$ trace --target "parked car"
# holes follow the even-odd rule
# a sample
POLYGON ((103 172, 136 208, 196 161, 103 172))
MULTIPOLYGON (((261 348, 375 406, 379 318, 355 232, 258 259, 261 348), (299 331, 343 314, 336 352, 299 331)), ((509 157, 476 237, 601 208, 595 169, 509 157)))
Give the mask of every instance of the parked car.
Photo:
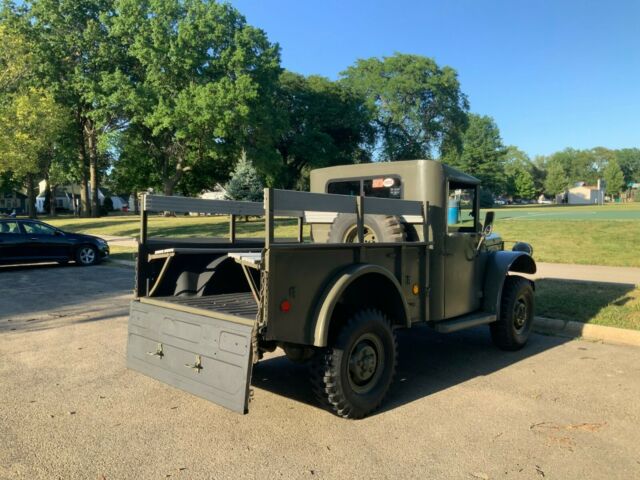
POLYGON ((6 218, 8 219, 0 219, 0 263, 4 264, 13 263, 29 263, 47 261, 56 261, 63 264, 73 260, 80 265, 86 266, 95 264, 108 257, 109 253, 108 243, 103 239, 89 235, 66 232, 40 221, 28 219, 6 218))

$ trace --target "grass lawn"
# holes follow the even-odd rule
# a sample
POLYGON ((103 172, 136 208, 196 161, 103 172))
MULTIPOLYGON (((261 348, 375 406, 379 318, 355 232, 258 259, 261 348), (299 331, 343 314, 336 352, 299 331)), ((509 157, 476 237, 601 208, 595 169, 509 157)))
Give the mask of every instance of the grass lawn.
MULTIPOLYGON (((228 238, 229 232, 228 216, 186 216, 166 217, 157 215, 148 217, 148 236, 177 237, 209 237, 228 238)), ((120 216, 109 216, 96 219, 88 218, 58 217, 53 218, 41 217, 42 220, 64 230, 95 235, 108 235, 124 237, 135 237, 139 235, 140 224, 139 217, 132 215, 122 215, 120 216)), ((237 237, 260 237, 264 235, 264 223, 263 219, 251 217, 247 223, 240 217, 236 222, 237 237)), ((297 224, 295 220, 289 219, 276 219, 276 236, 294 238, 297 234, 297 224)), ((308 226, 306 230, 308 235, 308 226)))
POLYGON ((622 284, 574 281, 555 279, 541 279, 536 282, 536 314, 547 317, 622 328, 640 330, 640 288, 622 284))
MULTIPOLYGON (((496 209, 495 231, 500 234, 505 241, 524 241, 533 245, 535 259, 543 262, 597 265, 640 267, 640 259, 638 243, 640 236, 640 203, 597 206, 528 206, 500 208, 496 209)), ((507 243, 506 248, 510 248, 511 244, 507 243)))

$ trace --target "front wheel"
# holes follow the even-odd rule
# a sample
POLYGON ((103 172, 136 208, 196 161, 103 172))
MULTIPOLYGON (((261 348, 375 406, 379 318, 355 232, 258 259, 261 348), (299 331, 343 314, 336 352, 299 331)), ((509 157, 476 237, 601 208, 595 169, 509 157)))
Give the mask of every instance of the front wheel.
POLYGON ((492 339, 495 345, 504 350, 518 350, 526 344, 532 328, 534 315, 534 294, 531 282, 521 276, 506 276, 503 287, 500 308, 500 314, 498 320, 490 325, 492 339))
POLYGON ((83 266, 88 266, 97 263, 98 256, 95 248, 90 246, 82 246, 77 250, 76 255, 76 262, 83 266))
POLYGON ((382 402, 392 382, 397 362, 397 350, 396 339, 388 320, 383 313, 377 310, 368 309, 359 311, 342 327, 333 346, 318 353, 311 362, 311 378, 314 392, 321 402, 329 407, 339 416, 353 419, 362 418, 378 408, 382 402))

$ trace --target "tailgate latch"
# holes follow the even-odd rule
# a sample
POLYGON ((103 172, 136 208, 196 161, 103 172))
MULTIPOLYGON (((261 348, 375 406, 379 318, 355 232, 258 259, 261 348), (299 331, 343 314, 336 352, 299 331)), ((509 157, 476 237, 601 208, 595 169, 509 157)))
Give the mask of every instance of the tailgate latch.
POLYGON ((188 367, 196 371, 196 373, 200 373, 200 372, 203 368, 201 361, 201 357, 200 355, 196 355, 196 359, 194 363, 195 364, 185 364, 185 367, 188 367))
POLYGON ((147 352, 146 351, 147 355, 154 356, 158 356, 161 360, 163 356, 164 356, 162 344, 158 342, 157 347, 155 352, 147 352))

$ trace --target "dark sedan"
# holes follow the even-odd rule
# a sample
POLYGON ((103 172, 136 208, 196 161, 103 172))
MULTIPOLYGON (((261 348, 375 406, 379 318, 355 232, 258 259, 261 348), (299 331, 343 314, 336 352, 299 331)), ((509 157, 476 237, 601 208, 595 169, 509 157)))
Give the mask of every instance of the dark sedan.
POLYGON ((107 242, 101 238, 89 235, 65 232, 50 225, 36 220, 18 219, 0 219, 0 263, 7 264, 55 261, 62 263, 73 261, 83 266, 95 264, 109 256, 109 248, 107 242))

